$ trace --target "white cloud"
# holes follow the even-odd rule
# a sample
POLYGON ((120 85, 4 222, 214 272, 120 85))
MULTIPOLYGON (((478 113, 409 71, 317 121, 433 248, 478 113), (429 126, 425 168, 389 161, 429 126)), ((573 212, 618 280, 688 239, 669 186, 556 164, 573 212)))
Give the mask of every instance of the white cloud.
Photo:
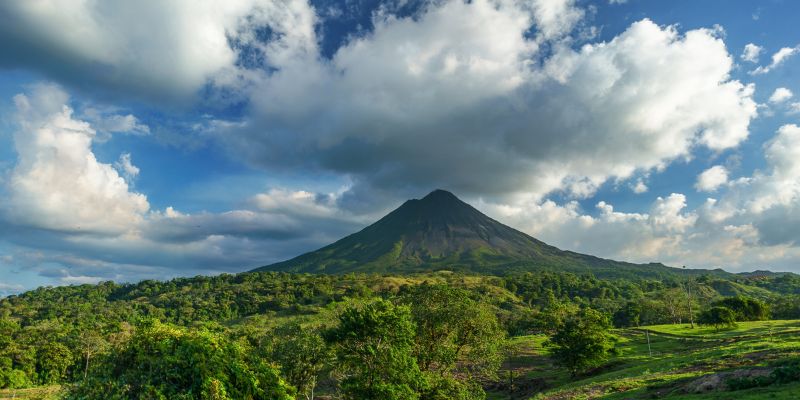
POLYGON ((716 165, 702 172, 698 177, 695 187, 698 191, 705 192, 712 192, 716 190, 721 186, 725 185, 728 181, 728 171, 724 166, 716 165))
POLYGON ((766 144, 765 157, 771 169, 769 174, 757 174, 746 184, 753 189, 754 197, 750 202, 749 207, 754 212, 761 212, 777 205, 786 206, 797 201, 800 194, 800 127, 793 124, 788 124, 780 127, 775 138, 766 144))
POLYGON ((635 185, 632 185, 631 188, 634 193, 639 194, 645 193, 648 191, 648 187, 644 182, 642 179, 638 179, 635 185))
POLYGON ((744 48, 743 52, 740 56, 741 59, 752 63, 757 63, 760 55, 764 49, 760 46, 756 45, 752 43, 748 43, 744 48))
POLYGON ((119 159, 114 165, 117 169, 122 175, 129 184, 139 175, 140 169, 132 164, 130 152, 121 154, 119 159))
POLYGON ((149 126, 141 122, 138 118, 131 114, 117 114, 113 108, 106 110, 91 107, 87 107, 82 110, 80 117, 91 123, 93 128, 101 137, 98 136, 95 140, 99 139, 104 140, 110 138, 111 134, 118 133, 137 135, 146 135, 150 134, 150 130, 149 126))
POLYGON ((70 108, 68 94, 55 85, 38 85, 28 93, 15 96, 19 127, 13 138, 19 158, 5 185, 0 216, 0 238, 14 246, 17 252, 13 259, 15 265, 63 284, 99 281, 103 279, 128 280, 172 277, 187 269, 197 273, 214 273, 240 270, 282 260, 328 243, 363 226, 365 219, 373 220, 373 215, 354 215, 336 207, 341 192, 325 194, 286 189, 272 189, 240 203, 242 208, 217 213, 207 212, 183 213, 169 207, 163 211, 151 210, 144 194, 133 192, 129 183, 141 172, 125 152, 113 166, 99 162, 91 149, 95 131, 88 122, 75 119, 70 108))
POLYGON ((14 97, 20 129, 14 135, 15 147, 19 158, 8 183, 9 200, 4 209, 14 221, 47 229, 90 232, 100 231, 120 233, 131 229, 141 222, 144 215, 150 208, 145 195, 129 191, 128 185, 112 166, 98 161, 92 151, 91 146, 96 131, 87 123, 73 118, 72 111, 67 104, 68 95, 57 87, 50 85, 39 85, 28 95, 21 94, 14 97))
POLYGON ((787 111, 791 114, 795 114, 800 113, 800 102, 794 102, 789 105, 789 111, 787 111))
POLYGON ((0 65, 13 67, 26 66, 40 70, 52 77, 80 86, 105 87, 109 93, 124 92, 137 94, 156 101, 182 99, 193 96, 202 86, 219 79, 225 81, 235 79, 240 72, 236 67, 238 52, 228 43, 230 38, 255 34, 246 27, 256 26, 270 20, 291 17, 293 12, 314 15, 306 1, 233 0, 227 1, 199 0, 182 0, 170 2, 134 2, 119 0, 100 2, 80 0, 53 2, 0 2, 0 14, 5 16, 0 27, 0 65))
POLYGON ((0 282, 0 298, 21 292, 25 289, 23 286, 18 284, 11 284, 0 282))
POLYGON ((674 194, 657 198, 645 213, 617 211, 612 204, 601 201, 595 205, 599 215, 593 216, 581 211, 576 201, 560 205, 550 200, 531 204, 524 200, 509 204, 478 203, 479 208, 503 222, 526 232, 548 243, 561 248, 613 259, 644 263, 659 262, 678 267, 684 265, 694 268, 723 268, 729 271, 743 271, 767 268, 774 270, 794 270, 800 250, 788 243, 764 243, 765 230, 750 223, 729 220, 734 214, 728 213, 712 198, 694 211, 689 211, 684 194, 674 194))
POLYGON ((789 99, 793 97, 793 93, 789 89, 782 87, 776 89, 770 97, 768 102, 775 104, 784 102, 789 99))
POLYGON ((792 48, 788 47, 781 48, 779 51, 772 55, 772 61, 770 65, 764 66, 760 66, 750 72, 751 75, 765 74, 776 68, 784 63, 787 59, 800 52, 800 45, 792 48))
POLYGON ((584 11, 580 8, 576 7, 575 0, 534 0, 532 3, 534 19, 542 40, 548 40, 560 37, 569 33, 584 16, 584 11))
POLYGON ((218 136, 235 154, 263 167, 326 170, 352 178, 355 192, 362 185, 374 190, 403 187, 413 191, 443 186, 464 194, 533 193, 539 196, 561 189, 576 197, 589 196, 608 178, 630 178, 635 172, 664 167, 673 160, 688 157, 696 146, 704 146, 716 151, 735 147, 748 136, 749 121, 757 114, 751 87, 729 79, 733 60, 714 30, 693 30, 680 35, 674 27, 660 27, 648 20, 639 21, 612 41, 586 45, 577 50, 555 44, 552 57, 538 53, 539 43, 524 36, 540 16, 509 3, 447 2, 413 18, 390 18, 377 21, 375 31, 340 48, 329 63, 318 63, 318 57, 294 58, 277 67, 277 71, 255 83, 251 118, 218 136))

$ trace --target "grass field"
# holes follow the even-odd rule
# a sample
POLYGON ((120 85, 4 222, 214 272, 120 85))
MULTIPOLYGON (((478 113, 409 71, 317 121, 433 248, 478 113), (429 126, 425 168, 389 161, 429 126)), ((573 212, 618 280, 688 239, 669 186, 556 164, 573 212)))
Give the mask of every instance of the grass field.
POLYGON ((800 357, 800 321, 761 321, 739 323, 735 329, 717 331, 712 328, 691 328, 687 325, 662 325, 615 331, 619 339, 617 347, 620 353, 605 364, 582 376, 570 377, 564 370, 552 365, 542 336, 527 336, 513 339, 517 354, 504 365, 501 375, 507 381, 492 389, 490 399, 655 399, 800 399, 800 383, 795 383, 735 391, 729 391, 725 382, 732 377, 750 378, 769 374, 775 366, 800 357), (651 343, 648 349, 648 334, 651 343))
POLYGON ((60 386, 48 386, 50 387, 45 387, 25 389, 0 389, 0 400, 55 400, 59 399, 61 390, 60 386))

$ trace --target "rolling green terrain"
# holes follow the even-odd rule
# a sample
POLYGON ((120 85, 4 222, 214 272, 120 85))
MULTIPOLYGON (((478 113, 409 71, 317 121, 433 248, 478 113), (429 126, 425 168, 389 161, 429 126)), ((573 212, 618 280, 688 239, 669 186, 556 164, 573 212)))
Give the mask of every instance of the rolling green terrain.
POLYGON ((352 272, 401 274, 406 273, 442 270, 465 271, 495 274, 503 274, 515 271, 551 270, 556 271, 590 272, 599 277, 619 277, 634 274, 639 276, 656 278, 676 275, 695 274, 732 275, 721 270, 684 270, 657 264, 636 264, 610 260, 558 249, 488 217, 447 191, 437 190, 420 199, 410 200, 375 223, 330 245, 286 261, 262 267, 256 271, 275 271, 336 274, 352 272))
POLYGON ((746 383, 768 376, 777 369, 800 368, 800 320, 740 322, 737 328, 721 331, 708 328, 691 328, 687 325, 662 325, 616 330, 619 354, 591 373, 574 378, 549 363, 548 350, 541 345, 546 338, 540 335, 517 337, 512 342, 519 353, 506 363, 500 375, 512 376, 516 391, 508 390, 510 383, 490 396, 497 399, 530 397, 526 389, 534 387, 544 388, 533 399, 577 399, 581 398, 616 399, 794 399, 800 389, 800 381, 733 390, 730 381, 737 379, 746 383))
POLYGON ((764 271, 743 274, 625 263, 559 250, 489 218, 447 192, 437 190, 420 200, 411 200, 376 223, 325 248, 249 273, 122 284, 113 283, 43 288, 0 299, 0 399, 127 400, 167 399, 171 400, 364 399, 396 400, 565 399, 700 399, 793 398, 800 385, 800 276, 764 271))
MULTIPOLYGON (((298 359, 316 360, 313 387, 315 398, 333 398, 347 388, 341 370, 354 371, 346 352, 335 352, 350 345, 336 338, 359 327, 342 319, 347 312, 363 312, 384 299, 388 308, 372 317, 407 320, 407 338, 397 342, 409 363, 420 366, 419 375, 403 376, 399 387, 411 388, 422 399, 433 399, 430 385, 455 399, 453 391, 466 390, 464 399, 593 398, 750 398, 790 398, 798 383, 765 381, 763 377, 798 357, 800 319, 800 278, 790 275, 720 277, 707 275, 686 279, 599 279, 589 275, 544 271, 493 276, 444 272, 404 275, 251 273, 123 284, 110 283, 39 289, 0 300, 0 398, 100 399, 113 383, 130 390, 158 378, 135 375, 141 369, 125 370, 125 365, 171 370, 175 363, 192 376, 207 376, 196 383, 198 389, 182 389, 182 380, 159 383, 155 390, 195 394, 185 398, 203 398, 199 392, 220 383, 230 393, 248 389, 237 386, 234 372, 191 371, 194 357, 216 357, 227 362, 237 358, 245 373, 274 380, 271 389, 292 391, 304 381, 292 378, 290 366, 298 359), (555 357, 553 347, 544 345, 571 318, 593 309, 616 329, 599 327, 610 335, 612 351, 578 370, 575 376, 555 357), (435 342, 425 327, 451 326, 441 320, 460 316, 455 326, 476 320, 487 324, 465 349, 480 349, 476 352, 457 353, 450 368, 443 370, 423 355, 448 347, 424 347, 435 342), (786 318, 782 320, 742 321, 730 328, 706 325, 687 328, 689 303, 696 321, 713 305, 757 304, 760 314, 740 314, 738 318, 786 318), (708 393, 694 393, 694 388, 707 380, 715 381, 708 393), (731 376, 740 378, 739 390, 733 391, 724 382, 731 376), (302 358, 316 350, 324 349, 322 358, 302 358)), ((369 330, 355 337, 369 337, 369 330)))

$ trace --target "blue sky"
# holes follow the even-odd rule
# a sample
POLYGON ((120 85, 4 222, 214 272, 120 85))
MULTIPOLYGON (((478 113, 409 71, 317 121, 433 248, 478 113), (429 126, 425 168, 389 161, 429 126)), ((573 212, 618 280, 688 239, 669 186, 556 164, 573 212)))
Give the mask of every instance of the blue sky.
POLYGON ((559 247, 622 260, 740 271, 763 269, 800 272, 800 97, 800 32, 795 27, 800 5, 791 1, 617 1, 554 0, 396 1, 271 0, 139 2, 75 0, 59 2, 9 2, 0 6, 0 296, 40 286, 236 272, 282 260, 316 248, 368 224, 407 199, 420 197, 436 188, 447 188, 493 217, 559 247))

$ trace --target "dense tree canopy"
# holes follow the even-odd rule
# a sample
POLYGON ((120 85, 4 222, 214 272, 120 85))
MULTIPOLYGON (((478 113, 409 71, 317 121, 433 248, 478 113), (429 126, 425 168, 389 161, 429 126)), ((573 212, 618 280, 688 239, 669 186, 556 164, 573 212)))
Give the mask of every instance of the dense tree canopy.
POLYGON ((166 325, 150 320, 139 325, 130 339, 110 353, 96 366, 88 379, 79 382, 70 392, 67 399, 129 399, 133 400, 158 399, 205 399, 224 400, 233 399, 268 400, 293 399, 294 389, 285 383, 276 369, 262 360, 251 356, 252 352, 243 344, 229 341, 223 336, 203 329, 192 330, 166 325))
MULTIPOLYGON (((113 392, 103 385, 133 372, 109 369, 109 365, 123 363, 122 354, 140 353, 147 360, 142 334, 157 342, 155 332, 173 332, 173 341, 184 354, 205 351, 202 343, 214 343, 226 357, 239 357, 252 375, 279 376, 286 387, 293 386, 302 399, 318 388, 329 391, 355 381, 358 371, 354 364, 348 365, 341 348, 349 342, 342 340, 324 341, 321 332, 338 330, 344 339, 348 329, 360 329, 365 339, 370 336, 352 319, 372 303, 372 317, 378 320, 394 315, 397 332, 410 332, 393 351, 395 364, 412 366, 408 377, 386 373, 380 378, 408 389, 421 399, 451 398, 472 399, 484 396, 480 383, 492 378, 502 357, 504 336, 535 334, 555 335, 557 330, 575 322, 573 316, 591 310, 617 326, 647 325, 688 322, 690 309, 696 318, 713 306, 727 306, 737 319, 800 318, 800 280, 794 275, 753 275, 725 279, 714 276, 698 276, 692 284, 690 298, 681 279, 649 280, 633 276, 610 280, 563 272, 541 271, 509 274, 501 277, 439 272, 405 276, 351 274, 338 276, 276 273, 251 273, 123 284, 107 283, 39 289, 0 299, 0 388, 19 388, 52 383, 77 384, 82 393, 113 392), (160 321, 159 328, 137 324, 140 320, 160 321)), ((212 374, 207 382, 191 382, 191 394, 203 390, 232 397, 238 387, 212 374)))

